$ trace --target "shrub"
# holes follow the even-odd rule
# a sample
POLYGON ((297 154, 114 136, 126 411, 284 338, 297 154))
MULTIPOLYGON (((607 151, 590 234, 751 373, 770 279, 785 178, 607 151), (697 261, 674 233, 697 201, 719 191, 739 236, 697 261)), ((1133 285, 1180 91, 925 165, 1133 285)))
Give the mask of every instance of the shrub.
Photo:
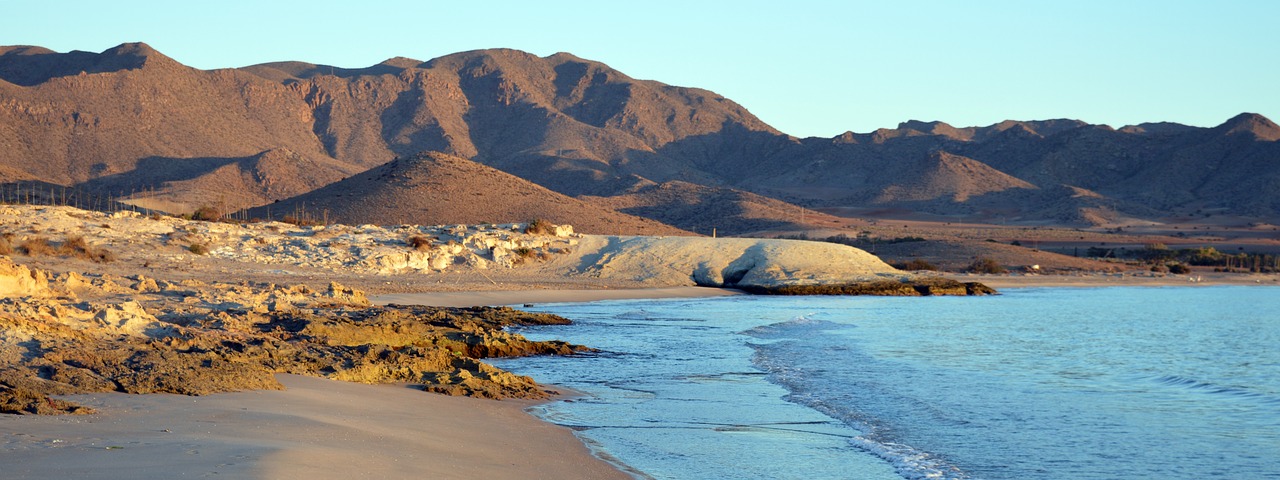
POLYGON ((548 220, 538 218, 529 223, 525 230, 525 234, 544 235, 550 235, 555 233, 555 226, 548 220))
POLYGON ((897 269, 914 271, 921 270, 935 271, 939 270, 936 266, 925 260, 921 259, 914 259, 907 262, 895 265, 897 269))
POLYGON ((315 226, 320 225, 320 221, 314 219, 309 217, 302 217, 290 215, 287 215, 281 219, 281 222, 291 224, 298 226, 315 226))
POLYGON ((419 235, 415 235, 408 238, 406 242, 412 249, 419 251, 426 251, 432 246, 432 239, 428 237, 419 235))
POLYGON ((1190 274, 1191 270, 1188 266, 1180 263, 1175 263, 1168 265, 1168 272, 1175 274, 1190 274))
POLYGON ((188 250, 192 253, 198 255, 205 255, 210 252, 208 248, 205 244, 192 244, 188 246, 188 250))
POLYGON ((108 263, 116 260, 116 256, 111 252, 103 248, 97 248, 85 253, 89 256, 86 258, 98 263, 108 263))
POLYGON ((28 256, 49 255, 57 252, 49 242, 47 238, 41 237, 33 237, 24 241, 18 245, 17 250, 21 253, 28 256))
POLYGON ((11 255, 13 252, 13 247, 9 241, 7 237, 0 236, 0 255, 11 255))
POLYGON ((972 273, 989 274, 1000 274, 1007 273, 1007 270, 994 259, 986 257, 980 257, 973 262, 968 268, 968 271, 972 273))
POLYGON ((62 244, 57 250, 60 255, 73 256, 87 251, 91 249, 91 248, 82 236, 72 236, 66 238, 62 244))
POLYGON ((522 264, 534 258, 545 258, 543 253, 528 247, 518 247, 511 250, 512 254, 515 255, 515 260, 513 263, 518 264, 522 264))
POLYGON ((210 221, 216 221, 222 218, 223 214, 217 209, 211 206, 201 206, 191 214, 191 220, 210 221))

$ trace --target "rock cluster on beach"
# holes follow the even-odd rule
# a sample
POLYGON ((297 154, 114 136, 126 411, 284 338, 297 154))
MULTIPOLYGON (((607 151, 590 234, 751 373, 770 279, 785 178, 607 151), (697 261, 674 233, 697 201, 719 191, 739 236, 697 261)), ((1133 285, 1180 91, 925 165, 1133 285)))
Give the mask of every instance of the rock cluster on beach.
POLYGON ((492 267, 510 267, 524 260, 521 254, 546 255, 570 249, 577 241, 570 226, 556 226, 545 234, 526 234, 520 224, 423 226, 409 225, 382 227, 372 225, 350 226, 341 224, 304 226, 278 222, 238 223, 195 221, 160 215, 149 216, 128 210, 107 214, 68 207, 32 206, 9 206, 0 208, 0 225, 12 226, 5 230, 16 237, 14 242, 37 236, 59 239, 69 235, 79 235, 98 243, 110 245, 123 253, 139 254, 136 250, 150 250, 157 256, 156 248, 169 247, 157 261, 190 261, 190 251, 198 251, 212 258, 255 264, 334 269, 373 274, 420 272, 439 272, 458 267, 485 269, 492 267))
POLYGON ((968 286, 952 280, 900 271, 862 250, 844 245, 823 242, 746 238, 585 236, 578 245, 579 259, 569 268, 569 274, 611 280, 626 280, 654 284, 680 284, 739 289, 756 294, 824 294, 910 296, 933 295, 981 295, 995 292, 981 285, 968 286))
POLYGON ((371 307, 363 293, 334 283, 325 291, 243 282, 238 284, 158 281, 144 276, 118 277, 109 275, 51 274, 0 259, 0 401, 0 413, 82 413, 86 410, 48 395, 110 391, 199 395, 226 391, 281 388, 272 375, 279 373, 303 374, 364 383, 408 382, 431 392, 492 398, 543 398, 549 394, 528 377, 514 375, 481 362, 481 358, 544 354, 569 354, 584 348, 559 342, 534 342, 501 329, 512 324, 568 323, 564 318, 500 308, 457 309, 413 306, 371 307))

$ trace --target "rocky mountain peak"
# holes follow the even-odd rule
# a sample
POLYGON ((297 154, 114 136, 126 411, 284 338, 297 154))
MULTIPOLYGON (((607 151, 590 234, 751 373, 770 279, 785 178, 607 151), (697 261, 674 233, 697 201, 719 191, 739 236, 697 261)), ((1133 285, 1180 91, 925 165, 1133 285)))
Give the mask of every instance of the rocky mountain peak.
POLYGON ((1261 141, 1273 141, 1280 140, 1280 127, 1269 119, 1256 113, 1241 113, 1214 129, 1226 135, 1241 134, 1252 135, 1261 141))
POLYGON ((20 46, 0 47, 0 79, 23 86, 33 86, 55 78, 84 74, 107 73, 148 68, 174 67, 182 65, 160 53, 145 43, 126 43, 106 50, 98 54, 81 51, 73 51, 66 53, 58 53, 42 47, 20 46))

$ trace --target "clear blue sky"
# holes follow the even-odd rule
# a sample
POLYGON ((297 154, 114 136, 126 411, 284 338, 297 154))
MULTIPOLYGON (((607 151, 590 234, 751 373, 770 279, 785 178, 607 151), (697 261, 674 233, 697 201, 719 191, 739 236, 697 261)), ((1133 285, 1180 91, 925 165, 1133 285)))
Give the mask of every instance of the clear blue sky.
POLYGON ((945 121, 956 126, 988 125, 1006 119, 1071 118, 1117 126, 1155 120, 1210 127, 1246 110, 1280 120, 1280 1, 1093 0, 1047 1, 819 1, 533 1, 366 1, 251 1, 7 1, 0 22, 0 45, 35 44, 59 51, 101 51, 123 42, 142 41, 183 63, 202 69, 243 66, 270 61, 295 60, 353 68, 371 65, 396 55, 426 60, 454 52, 493 47, 514 48, 545 56, 562 50, 605 63, 633 77, 708 89, 734 100, 780 130, 798 136, 833 136, 845 131, 866 132, 910 119, 945 121))

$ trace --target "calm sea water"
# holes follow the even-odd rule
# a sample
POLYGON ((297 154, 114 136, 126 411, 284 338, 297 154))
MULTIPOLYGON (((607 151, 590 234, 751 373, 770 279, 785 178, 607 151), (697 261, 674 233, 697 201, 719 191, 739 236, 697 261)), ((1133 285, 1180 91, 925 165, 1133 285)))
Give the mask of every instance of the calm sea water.
POLYGON ((1009 289, 1002 296, 962 298, 752 297, 547 304, 534 309, 571 317, 577 325, 523 329, 530 338, 558 338, 603 350, 581 358, 549 357, 506 360, 501 367, 585 392, 584 398, 540 406, 537 415, 572 428, 600 453, 653 478, 866 478, 1105 479, 1128 478, 1280 478, 1280 287, 1109 288, 1009 289))

